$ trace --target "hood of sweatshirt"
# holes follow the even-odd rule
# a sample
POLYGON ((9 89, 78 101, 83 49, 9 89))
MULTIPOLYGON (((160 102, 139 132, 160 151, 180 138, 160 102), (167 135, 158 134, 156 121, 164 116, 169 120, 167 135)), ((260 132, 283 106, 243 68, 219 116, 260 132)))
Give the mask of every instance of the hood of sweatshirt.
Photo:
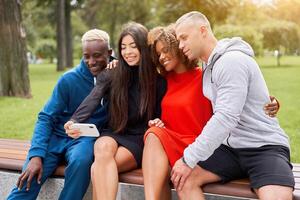
POLYGON ((90 82, 94 82, 94 77, 88 68, 83 59, 81 59, 79 66, 77 66, 74 70, 81 74, 85 80, 89 81, 90 82))
POLYGON ((221 56, 227 52, 234 51, 239 51, 244 53, 249 56, 254 57, 254 52, 252 48, 248 43, 244 41, 239 37, 234 37, 232 38, 226 38, 218 41, 216 46, 213 50, 206 64, 204 64, 204 68, 208 67, 212 67, 215 63, 221 56))

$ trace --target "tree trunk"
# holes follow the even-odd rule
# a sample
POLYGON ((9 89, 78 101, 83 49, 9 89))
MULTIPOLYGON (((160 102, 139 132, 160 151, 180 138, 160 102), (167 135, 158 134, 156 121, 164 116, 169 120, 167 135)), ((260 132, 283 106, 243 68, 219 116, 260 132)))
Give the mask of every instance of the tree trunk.
POLYGON ((18 0, 0 0, 0 96, 6 96, 31 97, 27 57, 26 54, 26 42, 25 40, 26 36, 24 28, 21 25, 22 21, 20 4, 18 0))
POLYGON ((65 0, 57 0, 57 71, 61 71, 65 69, 66 63, 66 39, 65 20, 65 0))
MULTIPOLYGON (((110 23, 110 29, 109 29, 111 34, 109 35, 111 35, 110 38, 110 43, 112 44, 112 48, 115 49, 116 47, 115 43, 116 44, 115 38, 116 32, 116 30, 115 32, 117 21, 117 16, 115 16, 111 18, 110 23)), ((113 2, 112 7, 112 13, 117 13, 117 6, 118 6, 117 2, 113 2)))
POLYGON ((66 40, 66 66, 69 68, 73 67, 73 44, 72 33, 71 16, 71 6, 69 1, 66 1, 65 13, 66 21, 66 40))

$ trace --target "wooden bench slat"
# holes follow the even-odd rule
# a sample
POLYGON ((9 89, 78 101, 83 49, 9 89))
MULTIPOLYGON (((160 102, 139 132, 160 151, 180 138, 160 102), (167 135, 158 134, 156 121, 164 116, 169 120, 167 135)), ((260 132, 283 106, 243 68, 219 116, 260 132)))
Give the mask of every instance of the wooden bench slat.
POLYGON ((5 158, 1 157, 0 160, 0 169, 4 169, 5 171, 5 169, 17 171, 21 171, 22 169, 23 163, 24 165, 24 160, 20 160, 14 159, 5 158))
POLYGON ((25 154, 17 154, 3 153, 0 152, 0 158, 8 158, 12 159, 23 160, 23 161, 25 160, 27 155, 25 154))
POLYGON ((225 184, 214 183, 208 184, 203 187, 203 192, 208 193, 215 194, 232 196, 250 198, 257 198, 256 194, 251 191, 249 185, 243 184, 237 184, 230 182, 225 184))
POLYGON ((15 149, 4 149, 0 148, 0 153, 6 154, 4 153, 11 154, 26 155, 27 155, 27 153, 28 151, 21 150, 15 149))
POLYGON ((16 145, 18 145, 26 146, 30 145, 30 142, 28 141, 16 140, 4 139, 0 139, 0 144, 16 145))
POLYGON ((293 172, 294 176, 295 177, 300 178, 300 172, 293 172))
POLYGON ((298 163, 294 163, 293 166, 293 168, 298 169, 300 169, 300 164, 298 163))
POLYGON ((26 140, 11 139, 9 139, 1 138, 0 140, 0 144, 1 142, 10 143, 19 143, 26 144, 30 144, 30 141, 26 140))
POLYGON ((31 144, 29 143, 13 142, 10 142, 0 141, 0 145, 7 146, 13 146, 26 147, 30 147, 31 144))
POLYGON ((10 146, 6 146, 0 145, 0 149, 9 149, 16 150, 16 149, 20 151, 28 152, 28 151, 30 147, 22 147, 10 146))

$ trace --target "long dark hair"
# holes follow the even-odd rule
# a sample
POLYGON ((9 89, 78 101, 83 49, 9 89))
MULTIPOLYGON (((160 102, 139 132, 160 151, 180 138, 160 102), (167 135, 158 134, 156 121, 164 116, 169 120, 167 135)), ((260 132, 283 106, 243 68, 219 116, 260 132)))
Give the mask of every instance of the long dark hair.
POLYGON ((130 67, 123 58, 121 54, 121 46, 122 40, 125 36, 130 35, 133 39, 140 53, 139 70, 139 85, 140 93, 139 116, 141 117, 146 116, 147 120, 150 120, 153 116, 155 106, 156 92, 156 80, 157 72, 151 59, 150 54, 150 49, 147 43, 147 37, 148 31, 143 25, 133 22, 124 25, 118 43, 118 54, 119 58, 118 67, 115 68, 112 78, 112 85, 110 95, 110 104, 109 108, 110 114, 110 126, 113 128, 114 132, 119 132, 123 131, 127 123, 128 119, 128 92, 130 76, 130 67))

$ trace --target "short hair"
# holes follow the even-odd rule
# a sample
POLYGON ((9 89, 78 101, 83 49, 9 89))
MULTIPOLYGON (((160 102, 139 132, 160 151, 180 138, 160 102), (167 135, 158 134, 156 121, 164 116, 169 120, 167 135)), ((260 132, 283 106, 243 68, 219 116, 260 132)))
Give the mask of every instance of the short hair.
POLYGON ((82 38, 81 39, 82 43, 86 42, 87 41, 91 41, 98 40, 107 42, 108 47, 110 50, 110 38, 107 32, 106 32, 102 30, 96 29, 92 29, 83 34, 82 38))
POLYGON ((210 30, 211 30, 211 26, 209 21, 205 15, 198 11, 191 11, 181 16, 176 22, 176 26, 177 28, 180 24, 188 22, 192 22, 197 23, 197 22, 204 25, 210 30))

